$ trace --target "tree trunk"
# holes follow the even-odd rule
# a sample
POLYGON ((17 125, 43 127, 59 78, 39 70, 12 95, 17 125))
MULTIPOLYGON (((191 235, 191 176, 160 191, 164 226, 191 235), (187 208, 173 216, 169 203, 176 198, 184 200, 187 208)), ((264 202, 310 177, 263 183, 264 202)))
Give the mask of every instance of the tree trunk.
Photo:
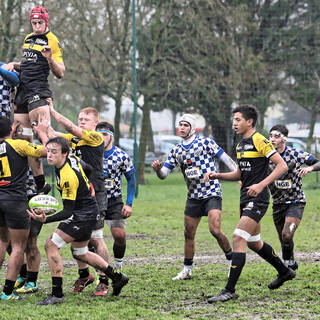
POLYGON ((149 101, 147 97, 145 97, 145 102, 143 108, 142 122, 141 129, 139 144, 139 183, 141 184, 145 184, 144 173, 146 149, 147 145, 147 140, 149 135, 150 123, 151 102, 149 101))
POLYGON ((121 107, 121 98, 115 101, 115 108, 114 125, 115 132, 114 141, 115 145, 118 145, 120 136, 120 125, 121 107))
POLYGON ((310 127, 308 136, 307 141, 307 150, 310 151, 311 149, 311 145, 313 141, 313 137, 314 131, 317 115, 318 109, 316 105, 313 105, 310 114, 310 127))

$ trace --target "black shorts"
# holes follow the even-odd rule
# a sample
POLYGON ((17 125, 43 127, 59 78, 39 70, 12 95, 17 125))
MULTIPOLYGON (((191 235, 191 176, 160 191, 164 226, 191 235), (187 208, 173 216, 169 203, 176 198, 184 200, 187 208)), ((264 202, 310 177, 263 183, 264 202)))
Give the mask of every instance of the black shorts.
POLYGON ((204 216, 208 216, 208 212, 211 210, 222 210, 222 201, 221 197, 209 197, 211 198, 201 199, 187 199, 184 214, 191 217, 196 218, 198 218, 204 216))
POLYGON ((120 220, 124 219, 122 212, 122 209, 124 205, 122 198, 123 197, 117 197, 115 198, 110 198, 108 201, 108 207, 105 218, 107 220, 120 220))
POLYGON ((49 105, 49 101, 44 100, 52 97, 52 92, 48 89, 44 89, 42 93, 40 94, 36 94, 30 95, 30 93, 25 91, 22 86, 20 89, 19 87, 14 103, 15 107, 14 108, 14 113, 19 114, 27 114, 31 111, 37 108, 42 106, 49 105))
POLYGON ((12 229, 30 229, 30 218, 26 211, 28 209, 28 205, 26 201, 12 201, 0 200, 0 228, 5 226, 12 229))
POLYGON ((275 224, 279 224, 283 222, 284 222, 286 217, 293 217, 298 219, 301 220, 303 215, 304 209, 306 204, 304 203, 293 203, 289 204, 274 204, 273 207, 273 220, 275 224))
POLYGON ((61 221, 57 228, 67 234, 73 238, 75 242, 80 242, 87 241, 91 239, 91 234, 96 223, 96 220, 80 221, 66 220, 62 222, 61 221))
POLYGON ((97 192, 95 195, 96 200, 98 205, 99 211, 98 220, 97 218, 96 224, 94 228, 94 230, 98 230, 103 228, 104 226, 104 222, 108 206, 108 202, 107 195, 105 192, 97 192))
POLYGON ((253 201, 249 201, 251 202, 244 203, 240 205, 240 217, 245 216, 247 216, 252 219, 254 219, 258 224, 265 214, 268 208, 268 204, 263 203, 261 204, 253 201))

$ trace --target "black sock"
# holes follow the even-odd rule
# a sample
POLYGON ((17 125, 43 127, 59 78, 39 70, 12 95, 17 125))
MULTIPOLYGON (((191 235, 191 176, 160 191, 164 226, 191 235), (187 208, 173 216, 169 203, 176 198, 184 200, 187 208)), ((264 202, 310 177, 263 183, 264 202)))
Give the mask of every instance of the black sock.
POLYGON ((108 277, 106 275, 102 275, 100 274, 99 278, 99 282, 102 283, 106 284, 107 286, 108 284, 108 277))
POLYGON ((121 277, 121 274, 115 271, 115 269, 109 265, 104 272, 112 281, 114 281, 120 278, 118 277, 121 277))
POLYGON ((89 275, 89 269, 88 267, 84 269, 80 269, 78 270, 79 278, 87 278, 89 275))
POLYGON ((114 258, 121 259, 123 258, 125 253, 126 247, 126 245, 122 246, 118 245, 115 243, 114 242, 113 248, 114 258))
POLYGON ((45 183, 45 178, 44 174, 40 174, 42 175, 34 176, 34 178, 37 190, 39 191, 40 190, 44 187, 45 183))
POLYGON ((52 295, 56 297, 61 298, 63 296, 62 285, 62 277, 52 277, 52 295))
POLYGON ((193 259, 190 259, 184 258, 184 265, 187 266, 192 266, 193 262, 193 259))
POLYGON ((229 261, 232 260, 232 250, 231 249, 227 252, 225 252, 226 259, 229 261))
POLYGON ((246 261, 246 253, 240 252, 233 252, 232 255, 232 265, 230 269, 230 272, 227 284, 225 288, 231 292, 235 292, 235 287, 246 261))
POLYGON ((32 282, 36 283, 37 281, 38 276, 38 272, 32 272, 28 271, 27 274, 27 282, 32 282))
POLYGON ((280 275, 285 274, 288 270, 288 269, 281 260, 270 245, 264 242, 262 248, 256 253, 269 263, 277 270, 280 275))
POLYGON ((20 277, 26 278, 27 276, 27 265, 25 264, 23 264, 20 269, 19 276, 20 274, 20 277))
POLYGON ((6 279, 5 282, 4 289, 3 287, 3 292, 7 295, 8 295, 12 294, 15 282, 16 281, 6 279))
POLYGON ((293 251, 294 245, 293 241, 288 241, 290 242, 282 242, 281 244, 282 250, 282 254, 283 260, 294 260, 294 256, 293 251))

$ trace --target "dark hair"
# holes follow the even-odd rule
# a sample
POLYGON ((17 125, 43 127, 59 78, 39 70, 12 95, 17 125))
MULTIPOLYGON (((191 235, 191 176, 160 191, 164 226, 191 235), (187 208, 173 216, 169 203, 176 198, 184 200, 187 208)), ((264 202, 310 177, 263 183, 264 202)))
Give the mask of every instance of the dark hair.
POLYGON ((8 118, 4 116, 0 116, 0 138, 4 138, 10 135, 11 129, 11 122, 8 118))
POLYGON ((288 131, 287 127, 281 124, 276 124, 278 125, 275 125, 271 128, 269 132, 274 131, 278 131, 284 135, 284 136, 288 137, 288 135, 289 131, 288 131))
POLYGON ((114 129, 113 125, 108 122, 104 121, 105 122, 99 122, 96 127, 96 131, 103 129, 106 129, 112 132, 113 133, 114 133, 114 129))
POLYGON ((59 136, 59 137, 50 138, 46 144, 46 147, 48 144, 55 143, 61 146, 61 149, 62 153, 69 153, 70 147, 70 145, 68 141, 64 138, 59 136))
POLYGON ((234 109, 232 110, 233 114, 238 112, 241 113, 246 120, 252 119, 253 120, 252 125, 252 127, 255 127, 258 117, 258 112, 255 106, 248 104, 242 104, 244 105, 240 105, 234 109))

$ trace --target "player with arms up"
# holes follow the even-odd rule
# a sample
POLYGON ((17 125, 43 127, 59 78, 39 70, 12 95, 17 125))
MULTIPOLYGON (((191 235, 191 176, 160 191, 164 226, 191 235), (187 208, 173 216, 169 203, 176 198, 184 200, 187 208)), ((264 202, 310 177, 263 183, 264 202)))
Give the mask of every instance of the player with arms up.
POLYGON ((183 280, 192 278, 192 267, 195 250, 195 237, 197 228, 202 216, 208 216, 209 229, 211 233, 217 240, 219 245, 224 252, 228 261, 231 261, 232 253, 229 241, 221 229, 222 192, 220 184, 218 180, 204 182, 204 177, 207 172, 213 171, 217 171, 215 159, 219 159, 227 165, 230 170, 234 170, 237 166, 230 157, 210 138, 200 137, 195 134, 196 124, 196 118, 190 114, 184 114, 179 121, 178 133, 183 141, 172 149, 163 165, 157 160, 152 163, 153 168, 160 179, 164 179, 176 166, 180 167, 185 179, 188 189, 188 193, 184 215, 185 236, 184 255, 184 268, 173 280, 183 280))
POLYGON ((237 298, 235 291, 235 287, 245 264, 246 258, 246 245, 261 257, 273 266, 278 272, 278 277, 269 284, 269 289, 275 289, 281 286, 285 281, 295 278, 295 272, 287 267, 276 254, 271 246, 261 240, 260 232, 261 228, 261 220, 267 210, 269 201, 269 194, 267 186, 282 175, 287 171, 287 165, 268 140, 254 129, 258 118, 258 113, 255 107, 250 105, 240 105, 233 110, 234 118, 232 123, 237 134, 241 135, 242 139, 236 147, 238 166, 237 170, 227 173, 221 173, 211 172, 206 175, 205 180, 219 179, 233 181, 241 180, 242 185, 240 193, 240 219, 233 235, 233 248, 232 263, 226 287, 217 295, 208 299, 208 303, 223 302, 237 298), (268 174, 268 166, 269 160, 276 164, 272 173, 268 174))

